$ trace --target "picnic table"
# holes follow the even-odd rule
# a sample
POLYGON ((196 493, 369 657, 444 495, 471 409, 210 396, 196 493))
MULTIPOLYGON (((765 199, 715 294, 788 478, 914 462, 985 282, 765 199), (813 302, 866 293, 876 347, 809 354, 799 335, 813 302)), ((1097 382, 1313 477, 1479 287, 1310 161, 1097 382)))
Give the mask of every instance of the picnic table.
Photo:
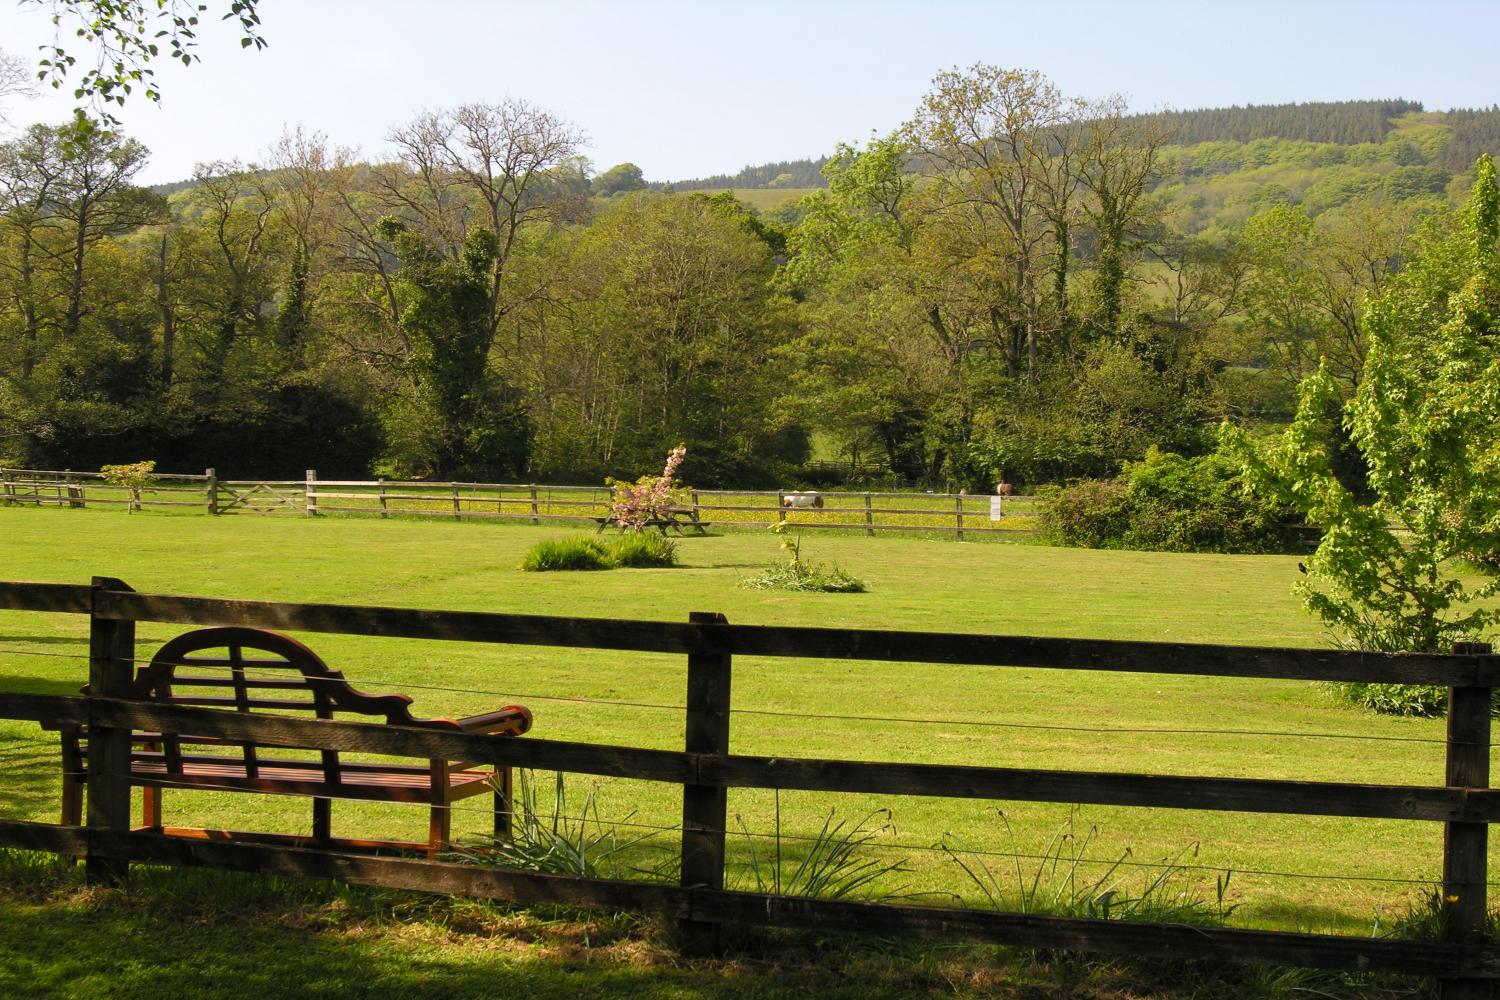
MULTIPOLYGON (((684 528, 694 529, 701 535, 707 535, 706 528, 713 523, 701 520, 697 508, 684 506, 674 506, 667 509, 662 517, 647 519, 642 526, 659 530, 665 535, 670 530, 680 535, 684 534, 684 528)), ((607 526, 618 523, 612 516, 594 516, 597 525, 596 534, 601 533, 607 526)))

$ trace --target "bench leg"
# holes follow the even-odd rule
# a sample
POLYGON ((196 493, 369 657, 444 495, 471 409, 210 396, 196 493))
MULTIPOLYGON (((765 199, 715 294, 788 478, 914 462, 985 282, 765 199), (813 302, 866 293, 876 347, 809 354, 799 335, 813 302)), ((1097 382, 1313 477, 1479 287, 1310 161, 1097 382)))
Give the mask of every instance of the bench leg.
POLYGON ((162 814, 162 789, 151 786, 144 786, 142 792, 143 826, 159 833, 163 827, 162 814))
POLYGON ((429 859, 436 860, 441 853, 446 850, 451 839, 451 811, 446 804, 434 804, 431 810, 429 830, 428 855, 429 859))
POLYGON ((509 766, 497 767, 494 777, 495 789, 493 794, 494 802, 494 836, 496 840, 510 840, 513 832, 514 806, 513 770, 509 766))
POLYGON ((446 850, 451 838, 451 813, 448 807, 451 793, 449 761, 434 757, 430 762, 430 791, 432 806, 430 813, 428 851, 429 859, 436 860, 439 854, 446 850))
POLYGON ((313 803, 312 835, 314 840, 325 843, 331 839, 331 799, 315 797, 313 803))

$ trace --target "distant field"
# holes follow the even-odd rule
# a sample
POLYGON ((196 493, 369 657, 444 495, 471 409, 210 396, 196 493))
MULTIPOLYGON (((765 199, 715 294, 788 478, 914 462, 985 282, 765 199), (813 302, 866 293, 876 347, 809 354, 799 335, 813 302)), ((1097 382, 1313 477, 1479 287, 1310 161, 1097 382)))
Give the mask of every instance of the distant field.
MULTIPOLYGON (((737 199, 760 212, 778 207, 787 202, 794 202, 821 188, 777 188, 769 189, 738 188, 732 189, 737 199)), ((712 195, 728 189, 696 189, 694 193, 712 195)))
MULTIPOLYGON (((577 529, 433 521, 179 516, 96 510, 0 508, 6 579, 85 583, 93 574, 118 576, 139 590, 217 596, 684 621, 691 610, 722 610, 731 621, 1281 645, 1318 645, 1319 631, 1290 597, 1296 558, 1106 552, 840 534, 806 536, 802 558, 838 564, 871 584, 864 595, 802 595, 744 590, 739 582, 779 556, 776 539, 756 531, 682 540, 680 569, 524 575, 515 566, 530 544, 577 529)), ((1442 775, 1443 722, 1374 717, 1338 705, 1307 683, 1017 669, 737 658, 732 746, 741 753, 1373 782, 1432 782, 1442 775)), ((1217 868, 1235 869, 1229 887, 1237 924, 1365 932, 1406 904, 1441 867, 1435 824, 1084 807, 1077 832, 1100 827, 1087 853, 1099 861, 1180 859, 1211 897, 1217 868)), ((305 639, 364 691, 411 693, 418 714, 454 716, 520 700, 535 709, 537 736, 661 748, 681 747, 684 662, 667 656, 316 635, 305 639)), ((937 845, 1038 854, 1067 818, 1066 806, 788 792, 778 802, 783 838, 815 834, 832 809, 853 824, 876 807, 893 810, 895 827, 870 850, 909 869, 888 887, 973 897, 974 889, 937 845)), ((85 680, 86 627, 79 618, 0 612, 0 689, 71 694, 85 680)), ((57 800, 57 740, 30 724, 0 723, 0 816, 54 820, 57 800)), ((646 868, 674 843, 681 803, 672 786, 571 780, 571 809, 593 788, 603 817, 649 838, 634 850, 646 868)), ((165 797, 170 822, 302 831, 310 809, 301 799, 171 791, 165 797)), ((762 860, 774 839, 778 803, 770 792, 730 793, 732 833, 732 860, 744 879, 752 842, 762 860)), ((339 802, 334 813, 336 833, 417 836, 425 819, 417 808, 339 802)), ((143 623, 138 654, 145 657, 177 627, 143 623)), ((486 814, 459 810, 459 831, 483 830, 486 814)), ((1125 868, 1133 885, 1155 870, 1125 868)))

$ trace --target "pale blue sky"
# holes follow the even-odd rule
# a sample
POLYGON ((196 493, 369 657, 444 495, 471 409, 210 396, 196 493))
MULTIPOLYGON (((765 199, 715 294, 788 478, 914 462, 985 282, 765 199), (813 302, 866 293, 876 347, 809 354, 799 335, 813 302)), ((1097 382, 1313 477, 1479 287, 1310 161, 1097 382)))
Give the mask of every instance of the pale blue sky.
MULTIPOLYGON (((420 110, 515 95, 543 105, 576 123, 590 136, 585 152, 601 170, 624 159, 638 163, 650 179, 676 179, 737 170, 746 164, 824 154, 838 141, 859 141, 897 126, 913 109, 935 71, 978 61, 1043 71, 1068 93, 1087 97, 1122 92, 1137 109, 1401 96, 1437 109, 1500 103, 1494 68, 1500 37, 1500 2, 1334 2, 1201 2, 1070 0, 1030 3, 867 0, 729 2, 434 0, 262 0, 267 51, 239 51, 229 24, 206 25, 200 66, 159 68, 165 99, 160 109, 139 100, 120 114, 127 130, 154 151, 147 182, 182 179, 202 160, 259 157, 287 125, 300 124, 376 159, 385 153, 385 132, 420 110)), ((53 34, 44 11, 0 0, 0 48, 28 57, 53 34)), ((68 114, 68 98, 50 92, 7 107, 14 122, 59 121, 68 114)))

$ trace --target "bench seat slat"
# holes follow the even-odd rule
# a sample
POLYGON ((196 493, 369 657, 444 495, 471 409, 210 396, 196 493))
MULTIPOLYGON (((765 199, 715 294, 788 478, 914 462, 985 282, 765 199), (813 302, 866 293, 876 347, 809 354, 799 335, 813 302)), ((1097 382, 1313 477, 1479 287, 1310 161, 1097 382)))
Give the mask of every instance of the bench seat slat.
MULTIPOLYGON (((259 792, 346 799, 365 799, 403 802, 432 803, 433 799, 429 773, 389 771, 376 772, 341 768, 341 780, 335 784, 325 781, 319 772, 278 762, 272 765, 258 761, 256 778, 247 777, 245 766, 231 761, 220 763, 183 763, 182 773, 169 773, 165 761, 143 761, 132 764, 131 783, 161 787, 259 792)), ((456 771, 449 774, 449 800, 491 790, 491 774, 477 771, 456 771)))

